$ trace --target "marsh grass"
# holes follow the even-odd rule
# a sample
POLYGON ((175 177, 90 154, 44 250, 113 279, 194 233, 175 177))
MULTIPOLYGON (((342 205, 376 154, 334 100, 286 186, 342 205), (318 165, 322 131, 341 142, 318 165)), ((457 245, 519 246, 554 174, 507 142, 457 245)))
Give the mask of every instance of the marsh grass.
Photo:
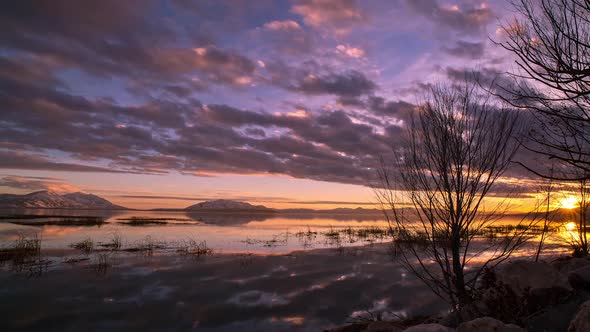
POLYGON ((97 218, 103 218, 96 216, 85 216, 63 215, 45 215, 23 214, 14 214, 12 215, 4 215, 0 216, 0 220, 11 220, 34 219, 46 219, 50 218, 71 219, 75 219, 86 218, 90 219, 97 218))
POLYGON ((90 237, 78 242, 70 244, 71 248, 79 250, 83 252, 87 255, 91 253, 94 249, 94 243, 90 237))
POLYGON ((189 218, 172 218, 164 217, 160 218, 150 217, 133 216, 129 218, 117 218, 117 220, 124 221, 142 220, 151 221, 197 221, 189 218))
POLYGON ((122 247, 122 237, 117 233, 113 233, 111 237, 110 241, 103 243, 99 243, 98 245, 103 248, 109 250, 113 251, 117 251, 121 249, 122 247))
POLYGON ((16 273, 26 273, 28 277, 36 277, 42 275, 47 269, 50 262, 41 258, 41 240, 36 234, 31 237, 28 237, 21 235, 8 247, 0 249, 0 266, 6 264, 10 264, 11 270, 16 273))
POLYGON ((68 257, 62 260, 62 262, 66 264, 70 264, 72 265, 86 261, 88 261, 91 259, 88 257, 68 257))
MULTIPOLYGON (((61 216, 57 217, 51 216, 37 216, 34 218, 32 216, 28 218, 21 218, 28 220, 23 220, 11 221, 11 223, 20 225, 33 226, 48 226, 52 225, 59 226, 102 226, 105 222, 104 218, 100 217, 90 216, 61 216), (36 221, 30 221, 27 219, 46 219, 48 220, 36 221)), ((12 219, 21 219, 19 218, 9 218, 12 219)))
POLYGON ((167 249, 166 243, 161 241, 157 241, 148 235, 144 239, 139 241, 133 246, 129 248, 122 249, 123 251, 132 252, 136 252, 141 254, 145 256, 152 256, 155 250, 167 249))
POLYGON ((198 242, 192 239, 190 240, 181 242, 176 250, 176 252, 183 256, 187 256, 199 258, 199 257, 212 255, 214 250, 208 247, 206 241, 198 242))
POLYGON ((41 239, 36 234, 29 238, 23 235, 19 235, 17 239, 8 247, 0 249, 0 263, 10 262, 14 265, 19 265, 38 259, 41 254, 41 239))
POLYGON ((163 218, 154 218, 137 217, 133 217, 129 218, 123 218, 118 220, 125 220, 118 223, 123 224, 131 226, 135 226, 156 225, 163 225, 168 224, 169 219, 163 218))

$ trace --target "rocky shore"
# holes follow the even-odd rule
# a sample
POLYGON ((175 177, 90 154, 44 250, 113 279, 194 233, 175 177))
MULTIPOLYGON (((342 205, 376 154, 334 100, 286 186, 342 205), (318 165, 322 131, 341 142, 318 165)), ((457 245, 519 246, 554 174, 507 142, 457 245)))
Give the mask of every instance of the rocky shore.
POLYGON ((550 261, 536 262, 522 259, 509 262, 486 274, 482 281, 477 299, 459 313, 451 313, 446 316, 424 319, 421 323, 402 321, 377 321, 352 324, 326 330, 330 332, 450 332, 493 332, 516 332, 521 331, 538 332, 575 332, 590 331, 590 259, 586 258, 561 257, 550 261), (462 319, 457 319, 460 314, 462 319))

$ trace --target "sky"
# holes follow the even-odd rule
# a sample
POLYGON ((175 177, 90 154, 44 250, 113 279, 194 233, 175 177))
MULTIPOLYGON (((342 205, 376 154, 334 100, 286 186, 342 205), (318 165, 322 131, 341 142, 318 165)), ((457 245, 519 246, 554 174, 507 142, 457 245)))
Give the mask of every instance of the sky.
MULTIPOLYGON (((501 25, 511 21, 514 14, 508 1, 380 0, 206 1, 173 0, 33 1, 3 1, 0 5, 0 193, 23 193, 39 190, 91 192, 130 208, 183 207, 200 200, 220 198, 236 199, 277 207, 369 207, 376 200, 369 186, 374 181, 380 156, 388 153, 404 131, 404 120, 430 83, 460 80, 475 72, 491 79, 515 68, 513 56, 494 43, 503 39, 501 25)), ((531 181, 524 172, 516 170, 503 179, 504 187, 524 185, 531 181)))

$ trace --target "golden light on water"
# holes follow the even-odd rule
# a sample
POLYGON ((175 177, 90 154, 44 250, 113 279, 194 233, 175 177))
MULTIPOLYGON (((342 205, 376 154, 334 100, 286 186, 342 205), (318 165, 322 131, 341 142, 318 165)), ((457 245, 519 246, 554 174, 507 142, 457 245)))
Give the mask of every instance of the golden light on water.
POLYGON ((576 229, 576 223, 572 222, 569 222, 565 224, 565 227, 567 231, 572 231, 576 229))
POLYGON ((577 197, 573 196, 568 196, 560 201, 559 205, 563 208, 568 209, 573 209, 578 207, 579 206, 579 202, 577 197))

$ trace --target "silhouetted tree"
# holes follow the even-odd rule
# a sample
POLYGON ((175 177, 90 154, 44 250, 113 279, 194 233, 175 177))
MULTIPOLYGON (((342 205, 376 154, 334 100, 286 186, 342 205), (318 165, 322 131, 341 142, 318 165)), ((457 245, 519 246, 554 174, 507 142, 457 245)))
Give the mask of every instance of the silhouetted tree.
POLYGON ((508 39, 499 44, 517 56, 516 64, 521 69, 512 73, 514 79, 513 84, 501 87, 498 93, 506 101, 515 106, 531 110, 538 121, 538 128, 531 132, 529 144, 524 145, 530 150, 561 164, 551 174, 539 164, 522 163, 523 166, 538 175, 560 179, 578 180, 582 177, 587 179, 590 174, 590 7, 589 0, 514 0, 513 4, 519 15, 513 22, 502 27, 508 39))
POLYGON ((577 196, 578 200, 577 202, 578 206, 572 211, 572 217, 575 223, 576 228, 570 239, 573 250, 573 255, 577 257, 585 257, 589 255, 588 228, 588 215, 590 212, 590 188, 588 185, 588 180, 582 179, 577 182, 577 196))
POLYGON ((490 241, 474 241, 485 233, 486 227, 501 217, 507 206, 505 201, 495 204, 483 201, 506 170, 519 145, 515 137, 520 132, 516 113, 498 107, 471 85, 462 84, 452 86, 440 85, 432 88, 424 103, 417 108, 415 114, 407 124, 407 139, 401 147, 396 149, 393 162, 383 162, 380 173, 380 182, 375 191, 393 230, 397 236, 396 254, 404 266, 416 275, 438 295, 450 303, 455 310, 460 310, 472 301, 477 281, 484 270, 502 262, 519 246, 524 243, 524 229, 518 228, 504 237, 490 241), (484 208, 484 204, 494 205, 490 208, 484 208), (471 268, 465 269, 470 262, 471 268))

